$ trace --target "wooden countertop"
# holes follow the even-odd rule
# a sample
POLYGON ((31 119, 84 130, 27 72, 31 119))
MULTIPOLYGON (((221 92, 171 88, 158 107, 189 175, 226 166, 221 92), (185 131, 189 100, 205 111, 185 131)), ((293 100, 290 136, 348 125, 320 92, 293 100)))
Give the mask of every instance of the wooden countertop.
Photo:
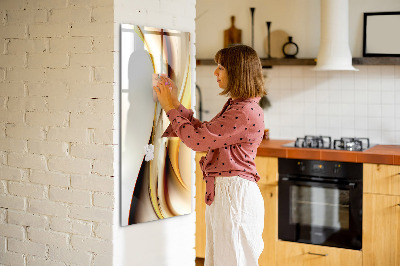
POLYGON ((263 140, 257 151, 257 156, 263 156, 283 158, 318 160, 365 163, 385 164, 394 165, 400 165, 400 145, 376 145, 369 149, 362 152, 352 151, 330 150, 321 149, 303 148, 282 147, 282 145, 295 141, 293 140, 263 140))

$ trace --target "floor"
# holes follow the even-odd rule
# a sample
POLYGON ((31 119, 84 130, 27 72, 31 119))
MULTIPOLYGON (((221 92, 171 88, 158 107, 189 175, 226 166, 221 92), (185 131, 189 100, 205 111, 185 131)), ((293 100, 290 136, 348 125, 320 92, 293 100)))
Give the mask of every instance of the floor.
POLYGON ((196 258, 195 263, 196 261, 196 266, 204 266, 204 259, 202 258, 196 258))

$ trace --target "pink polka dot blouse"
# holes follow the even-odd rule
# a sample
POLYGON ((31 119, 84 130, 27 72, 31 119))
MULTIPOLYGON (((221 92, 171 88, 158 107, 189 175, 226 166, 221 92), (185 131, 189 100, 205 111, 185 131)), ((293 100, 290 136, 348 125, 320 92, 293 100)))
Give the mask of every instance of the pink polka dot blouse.
POLYGON ((214 178, 217 176, 225 177, 232 176, 239 176, 251 181, 256 182, 260 179, 254 160, 256 156, 257 149, 263 139, 264 129, 264 114, 262 109, 258 104, 260 97, 255 97, 246 99, 235 99, 229 98, 222 110, 209 122, 203 122, 193 117, 193 111, 180 105, 178 109, 173 109, 167 112, 167 116, 171 123, 161 137, 179 137, 186 146, 196 151, 207 151, 207 154, 201 158, 200 165, 206 185, 205 203, 210 206, 214 199, 215 194, 214 187, 214 178))

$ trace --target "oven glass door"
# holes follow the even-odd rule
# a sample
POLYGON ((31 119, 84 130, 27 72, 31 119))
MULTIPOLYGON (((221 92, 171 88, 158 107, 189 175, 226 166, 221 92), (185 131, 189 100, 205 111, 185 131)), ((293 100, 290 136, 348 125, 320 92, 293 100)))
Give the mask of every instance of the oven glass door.
POLYGON ((312 180, 312 178, 306 179, 288 179, 280 180, 279 189, 279 239, 314 244, 346 248, 361 249, 361 218, 359 206, 363 203, 357 198, 357 194, 362 199, 362 190, 359 194, 359 189, 357 183, 339 182, 326 182, 312 180))

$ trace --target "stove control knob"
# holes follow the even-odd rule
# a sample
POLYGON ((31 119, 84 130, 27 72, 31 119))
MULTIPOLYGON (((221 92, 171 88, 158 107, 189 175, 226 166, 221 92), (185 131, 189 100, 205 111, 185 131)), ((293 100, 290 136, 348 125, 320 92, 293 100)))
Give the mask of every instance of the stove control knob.
POLYGON ((297 163, 299 167, 300 172, 301 171, 304 171, 305 169, 305 165, 302 163, 304 162, 298 161, 298 163, 297 163))
POLYGON ((335 165, 334 169, 333 173, 334 171, 334 174, 338 174, 340 172, 341 166, 342 165, 339 164, 335 165))

